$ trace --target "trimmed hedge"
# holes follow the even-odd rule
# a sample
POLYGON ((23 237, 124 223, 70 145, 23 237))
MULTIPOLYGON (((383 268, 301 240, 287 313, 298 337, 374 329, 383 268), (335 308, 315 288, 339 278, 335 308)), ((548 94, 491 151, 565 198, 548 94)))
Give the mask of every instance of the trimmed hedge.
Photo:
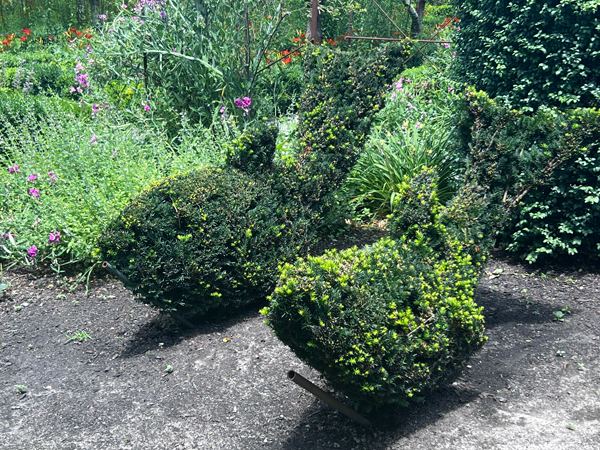
POLYGON ((468 84, 485 91, 492 97, 506 96, 515 107, 537 108, 541 106, 580 107, 600 106, 600 41, 597 36, 600 32, 600 4, 595 0, 467 0, 457 2, 461 30, 457 35, 457 60, 456 68, 459 76, 468 84))
POLYGON ((103 257, 128 277, 134 291, 145 296, 142 300, 164 311, 191 317, 208 314, 219 307, 239 307, 272 292, 278 277, 278 266, 305 254, 316 239, 315 230, 330 203, 326 201, 339 186, 361 150, 373 116, 383 103, 385 85, 401 68, 396 66, 404 53, 398 50, 386 50, 369 58, 358 58, 354 55, 318 49, 307 55, 309 83, 301 105, 301 132, 303 148, 275 163, 276 128, 266 123, 250 129, 230 147, 224 169, 206 168, 163 181, 142 194, 110 224, 100 238, 99 246, 103 257))
POLYGON ((581 109, 562 111, 555 109, 541 108, 531 116, 521 110, 511 110, 492 100, 484 93, 471 90, 466 93, 460 125, 462 150, 473 162, 470 170, 479 185, 488 186, 488 195, 496 196, 495 204, 505 202, 510 214, 503 219, 505 226, 501 240, 508 250, 517 252, 530 263, 543 258, 580 254, 596 257, 600 256, 600 164, 598 157, 598 148, 600 144, 600 112, 596 109, 581 109))
POLYGON ((239 307, 271 292, 281 263, 294 260, 298 254, 306 252, 312 236, 307 223, 282 204, 281 199, 268 185, 234 169, 204 168, 187 174, 169 178, 157 184, 134 200, 100 237, 100 248, 104 256, 137 285, 134 290, 144 296, 139 300, 168 312, 177 312, 188 317, 204 314, 218 307, 239 307))
POLYGON ((451 221, 453 208, 444 209, 435 196, 434 174, 425 171, 407 187, 401 202, 408 201, 419 210, 409 217, 402 211, 396 221, 406 226, 393 230, 396 240, 384 239, 366 248, 327 252, 324 256, 301 259, 295 265, 285 264, 269 307, 262 310, 278 337, 294 351, 297 356, 322 373, 335 389, 340 390, 357 402, 358 407, 367 410, 389 404, 405 405, 452 375, 485 340, 482 311, 472 300, 485 257, 485 250, 479 250, 480 255, 474 264, 470 251, 475 249, 474 242, 461 240, 444 222, 451 221))

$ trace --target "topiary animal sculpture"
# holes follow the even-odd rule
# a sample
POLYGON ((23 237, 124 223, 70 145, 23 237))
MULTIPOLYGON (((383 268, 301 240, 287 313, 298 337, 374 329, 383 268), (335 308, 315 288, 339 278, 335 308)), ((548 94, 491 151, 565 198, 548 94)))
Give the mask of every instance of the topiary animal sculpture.
POLYGON ((141 294, 140 301, 151 304, 164 311, 188 318, 205 315, 219 308, 239 307, 273 291, 279 272, 279 266, 306 254, 315 239, 314 229, 331 202, 332 194, 338 188, 360 153, 374 114, 382 106, 385 85, 390 83, 400 68, 400 62, 405 53, 400 47, 388 47, 370 58, 316 48, 306 59, 308 85, 301 102, 299 132, 301 147, 295 156, 289 156, 278 162, 273 161, 277 131, 266 123, 252 130, 233 144, 224 167, 203 168, 163 180, 144 192, 122 211, 100 236, 99 245, 103 257, 127 277, 134 292, 141 294))

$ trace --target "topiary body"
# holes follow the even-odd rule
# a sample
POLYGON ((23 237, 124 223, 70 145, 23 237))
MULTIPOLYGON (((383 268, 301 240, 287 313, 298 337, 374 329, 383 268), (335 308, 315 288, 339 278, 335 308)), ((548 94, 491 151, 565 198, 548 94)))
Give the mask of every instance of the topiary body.
POLYGON ((141 300, 165 311, 191 317, 208 314, 219 307, 238 307, 271 293, 278 277, 278 265, 307 254, 316 237, 314 232, 329 204, 331 195, 339 186, 359 155, 374 114, 382 105, 385 94, 384 88, 400 69, 402 50, 387 49, 371 58, 358 58, 354 55, 317 49, 307 57, 308 85, 302 101, 299 124, 301 148, 278 163, 274 162, 277 129, 266 124, 247 130, 240 139, 232 143, 225 167, 201 169, 165 180, 145 192, 123 211, 106 229, 100 238, 99 245, 103 257, 117 268, 130 280, 132 289, 143 296, 141 300))
POLYGON ((369 247, 335 252, 285 265, 279 283, 271 297, 271 305, 263 311, 279 338, 302 359, 321 372, 334 387, 342 391, 366 410, 388 404, 405 404, 452 375, 485 340, 482 310, 472 299, 485 259, 485 253, 478 248, 482 237, 460 227, 465 221, 474 222, 483 212, 484 203, 476 200, 468 190, 464 190, 450 206, 442 207, 435 194, 435 175, 427 170, 414 179, 397 202, 407 207, 399 208, 391 226, 393 239, 386 238, 369 247), (457 210, 470 212, 456 221, 453 217, 457 210))

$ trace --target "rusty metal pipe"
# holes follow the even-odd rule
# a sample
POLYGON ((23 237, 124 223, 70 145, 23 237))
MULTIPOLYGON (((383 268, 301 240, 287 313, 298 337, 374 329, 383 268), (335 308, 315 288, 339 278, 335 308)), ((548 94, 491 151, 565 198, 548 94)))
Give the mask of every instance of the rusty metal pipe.
POLYGON ((372 426, 372 423, 352 409, 340 402, 300 375, 293 371, 289 371, 287 375, 290 380, 311 393, 346 416, 355 422, 363 426, 368 427, 372 426))
POLYGON ((102 264, 102 267, 117 278, 123 283, 128 285, 132 285, 134 283, 131 283, 127 277, 121 272, 105 260, 102 264))

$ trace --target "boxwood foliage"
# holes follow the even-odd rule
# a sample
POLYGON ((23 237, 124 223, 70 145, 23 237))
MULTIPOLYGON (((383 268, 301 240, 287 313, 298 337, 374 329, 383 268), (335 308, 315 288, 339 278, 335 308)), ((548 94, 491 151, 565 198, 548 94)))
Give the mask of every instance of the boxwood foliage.
POLYGON ((142 301, 154 305, 167 312, 176 312, 188 317, 201 315, 220 306, 227 307, 240 306, 271 292, 280 262, 293 260, 297 254, 306 252, 310 239, 308 224, 282 204, 280 196, 267 184, 233 168, 203 168, 184 175, 175 176, 160 182, 134 200, 102 235, 100 243, 104 255, 136 285, 134 291, 143 295, 142 301))
POLYGON ((303 148, 275 163, 276 129, 264 122, 249 130, 230 147, 225 168, 205 168, 164 180, 139 196, 108 226, 100 238, 99 245, 102 256, 128 277, 135 292, 142 294, 141 300, 165 311, 191 317, 207 314, 219 307, 238 307, 271 293, 279 275, 278 266, 306 254, 315 239, 315 228, 328 204, 322 200, 338 187, 361 149, 374 113, 380 108, 385 94, 384 87, 400 69, 401 51, 385 50, 369 58, 359 58, 353 54, 316 49, 307 58, 309 84, 301 104, 303 142, 303 148))
POLYGON ((600 141, 600 112, 596 109, 564 110, 541 108, 532 115, 519 110, 512 110, 488 98, 486 94, 469 90, 465 95, 460 126, 462 139, 461 146, 472 162, 471 173, 475 173, 479 184, 489 186, 489 191, 508 206, 507 224, 500 239, 509 250, 517 252, 525 259, 531 262, 551 257, 579 254, 595 257, 600 256, 600 163, 598 156, 600 141))
POLYGON ((600 30, 600 5, 597 0, 466 0, 457 3, 461 29, 457 36, 457 72, 465 82, 487 92, 491 97, 507 96, 514 106, 536 108, 542 105, 564 107, 600 107, 600 41, 598 37, 600 30))
POLYGON ((451 376, 485 340, 482 311, 472 300, 486 253, 476 246, 482 240, 464 238, 459 227, 447 227, 447 223, 462 223, 453 219, 454 210, 477 210, 479 215, 483 214, 485 202, 472 200, 477 197, 467 190, 459 195, 452 206, 442 207, 435 194, 435 175, 430 171, 425 171, 406 186, 398 201, 408 206, 396 215, 391 239, 387 238, 363 249, 354 248, 339 252, 331 251, 322 256, 300 259, 295 265, 285 264, 280 280, 271 298, 270 306, 262 311, 267 317, 267 322, 283 342, 291 347, 297 356, 321 372, 333 386, 356 401, 357 407, 367 410, 389 404, 406 405, 409 400, 420 398, 425 391, 451 376))

